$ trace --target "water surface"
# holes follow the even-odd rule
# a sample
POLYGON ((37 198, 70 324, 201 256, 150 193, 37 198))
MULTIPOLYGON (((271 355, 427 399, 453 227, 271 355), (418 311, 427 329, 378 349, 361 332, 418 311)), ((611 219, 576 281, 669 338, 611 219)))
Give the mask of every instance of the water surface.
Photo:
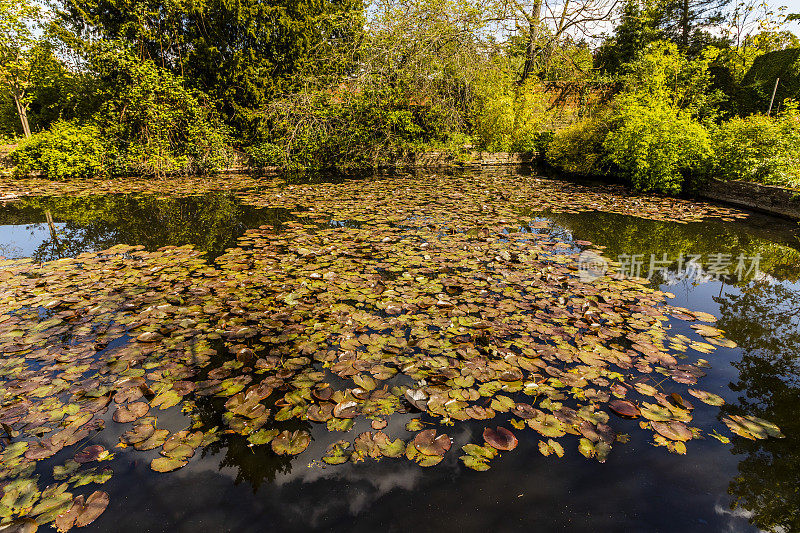
MULTIPOLYGON (((613 421, 619 433, 630 433, 630 443, 615 446, 606 464, 589 461, 570 448, 562 459, 540 455, 534 438, 520 438, 519 448, 493 461, 491 470, 478 473, 465 468, 451 451, 438 466, 424 469, 408 461, 387 460, 329 467, 309 464, 310 458, 323 456, 326 446, 339 437, 306 421, 294 425, 312 432, 312 446, 297 458, 256 453, 245 442, 210 445, 186 467, 168 475, 155 474, 147 465, 156 454, 120 451, 112 479, 102 486, 112 496, 109 508, 87 531, 424 531, 719 531, 800 531, 800 421, 796 414, 800 398, 800 235, 794 222, 755 214, 743 221, 711 221, 683 224, 602 212, 554 213, 520 205, 519 212, 531 221, 553 221, 552 236, 579 250, 581 240, 604 246, 607 258, 637 255, 675 260, 653 275, 650 284, 675 294, 672 304, 714 314, 737 348, 719 348, 708 358, 712 364, 701 388, 722 396, 728 403, 720 410, 695 401, 695 422, 725 430, 719 419, 725 413, 750 413, 778 424, 787 438, 751 441, 733 436, 730 446, 711 439, 690 441, 686 457, 652 446, 635 421, 613 421), (717 279, 706 271, 712 255, 759 257, 759 274, 746 276, 722 275, 717 279), (679 270, 678 257, 700 256, 705 276, 688 276, 679 270)), ((28 198, 0 207, 0 255, 48 261, 119 244, 140 244, 153 251, 161 246, 191 244, 212 261, 248 229, 299 219, 286 208, 256 208, 243 204, 230 192, 177 199, 128 195, 28 198)), ((480 440, 480 424, 460 423, 450 431, 455 447, 480 440)), ((186 426, 181 412, 171 410, 159 417, 161 426, 174 431, 186 426)), ((112 429, 100 432, 93 442, 114 450, 119 434, 112 429)), ((401 434, 410 415, 393 415, 386 433, 401 434)), ((670 318, 671 333, 692 333, 687 323, 670 318)), ((365 420, 359 420, 351 436, 369 429, 365 420)), ((219 405, 208 401, 207 416, 214 419, 219 405)))

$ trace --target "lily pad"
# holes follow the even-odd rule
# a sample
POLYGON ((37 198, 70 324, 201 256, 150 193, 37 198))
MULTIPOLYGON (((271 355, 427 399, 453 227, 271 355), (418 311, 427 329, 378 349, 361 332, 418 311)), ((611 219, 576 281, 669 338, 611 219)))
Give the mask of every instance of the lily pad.
POLYGON ((173 471, 183 467, 189 462, 185 459, 170 457, 157 457, 151 461, 150 465, 151 469, 157 472, 164 473, 173 471))
POLYGON ((499 450, 504 451, 510 451, 517 447, 518 441, 511 431, 503 427, 498 426, 495 430, 486 427, 483 432, 483 438, 486 443, 499 450))
POLYGON ((148 413, 150 406, 145 402, 135 402, 133 403, 118 406, 116 411, 113 416, 113 421, 120 423, 129 423, 143 417, 148 413))
POLYGON ((271 440, 271 444, 273 451, 280 455, 296 455, 304 451, 308 446, 310 442, 310 435, 306 432, 299 430, 291 432, 284 430, 271 440))

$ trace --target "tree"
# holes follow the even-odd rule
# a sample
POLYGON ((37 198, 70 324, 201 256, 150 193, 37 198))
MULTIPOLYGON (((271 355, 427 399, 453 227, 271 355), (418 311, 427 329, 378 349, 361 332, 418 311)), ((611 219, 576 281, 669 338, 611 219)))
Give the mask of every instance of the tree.
POLYGON ((14 102, 25 137, 30 137, 31 131, 27 115, 28 109, 27 92, 31 85, 34 73, 46 50, 45 43, 35 38, 33 26, 42 16, 42 9, 26 0, 0 0, 0 83, 5 90, 9 91, 14 102))
POLYGON ((274 97, 297 89, 296 77, 313 51, 339 41, 354 38, 361 29, 362 4, 357 0, 243 0, 234 2, 225 0, 171 1, 149 0, 62 0, 65 7, 60 17, 84 39, 118 40, 130 44, 142 60, 146 59, 184 79, 195 88, 201 90, 213 98, 228 121, 243 130, 250 130, 254 111, 274 97))
POLYGON ((664 28, 668 36, 684 50, 693 48, 699 51, 705 45, 715 40, 713 36, 705 30, 714 25, 719 25, 724 19, 723 10, 730 4, 731 0, 666 0, 663 4, 664 20, 664 28))
POLYGON ((620 72, 622 66, 633 61, 642 50, 652 43, 662 39, 664 34, 661 28, 662 11, 653 0, 627 0, 622 7, 619 22, 614 29, 614 36, 604 42, 598 51, 596 62, 597 66, 607 73, 614 74, 620 72))
POLYGON ((517 34, 523 36, 526 43, 524 61, 521 74, 521 82, 527 80, 536 70, 540 62, 547 63, 550 54, 558 42, 567 37, 594 37, 593 32, 599 29, 603 23, 610 20, 620 0, 502 0, 502 9, 503 17, 512 23, 517 34))

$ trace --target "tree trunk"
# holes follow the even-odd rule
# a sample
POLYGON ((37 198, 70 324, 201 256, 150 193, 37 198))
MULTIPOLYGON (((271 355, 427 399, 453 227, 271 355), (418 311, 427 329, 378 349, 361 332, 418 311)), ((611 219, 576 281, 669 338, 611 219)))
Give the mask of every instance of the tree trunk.
POLYGON ((22 100, 22 97, 18 90, 14 89, 13 92, 13 97, 22 126, 24 136, 28 139, 31 135, 30 127, 28 120, 26 107, 22 100))
POLYGON ((690 26, 689 21, 689 14, 690 9, 689 0, 682 0, 681 7, 681 18, 680 22, 681 30, 681 43, 683 48, 685 49, 688 47, 689 41, 690 26))
POLYGON ((541 15, 542 5, 542 0, 535 0, 533 6, 531 15, 528 20, 529 24, 529 40, 526 52, 526 57, 520 82, 524 83, 528 78, 533 70, 536 52, 536 48, 538 37, 538 32, 541 15))

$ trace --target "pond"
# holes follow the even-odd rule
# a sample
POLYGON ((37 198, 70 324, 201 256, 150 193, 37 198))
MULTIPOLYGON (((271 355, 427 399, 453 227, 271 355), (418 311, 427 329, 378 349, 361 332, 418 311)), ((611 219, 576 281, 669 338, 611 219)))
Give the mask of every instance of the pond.
POLYGON ((80 527, 80 531, 407 531, 411 530, 718 531, 800 530, 800 420, 800 228, 797 223, 719 205, 632 194, 620 187, 538 177, 534 171, 496 170, 336 177, 222 177, 212 180, 59 183, 36 180, 0 184, 0 193, 20 196, 0 207, 0 370, 2 452, 0 517, 22 531, 80 527))

